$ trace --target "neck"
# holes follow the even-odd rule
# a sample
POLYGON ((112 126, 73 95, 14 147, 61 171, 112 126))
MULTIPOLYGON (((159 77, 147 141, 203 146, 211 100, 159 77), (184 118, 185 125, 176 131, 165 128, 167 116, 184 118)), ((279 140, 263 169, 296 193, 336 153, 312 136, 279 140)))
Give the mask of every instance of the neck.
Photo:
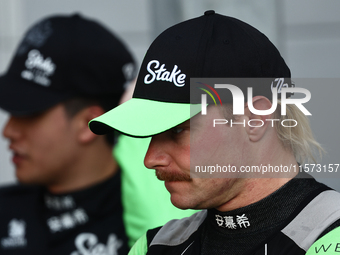
POLYGON ((264 172, 253 174, 245 178, 240 178, 234 182, 235 188, 233 193, 233 197, 230 197, 227 202, 215 208, 223 212, 237 209, 257 202, 268 196, 280 188, 297 175, 299 168, 294 156, 292 152, 284 148, 280 143, 271 141, 267 146, 263 146, 260 148, 267 148, 259 151, 257 147, 253 149, 252 157, 249 162, 253 162, 252 166, 262 167, 265 166, 287 166, 290 171, 286 172, 282 171, 262 174, 264 172))
POLYGON ((94 146, 85 148, 81 150, 77 154, 77 158, 75 158, 73 163, 65 170, 63 175, 61 179, 56 178, 47 188, 51 193, 58 194, 76 191, 87 188, 103 181, 115 175, 119 168, 117 163, 112 155, 112 149, 104 143, 102 147, 94 146))
POLYGON ((257 179, 243 179, 242 183, 243 187, 243 191, 238 194, 227 202, 220 206, 215 209, 222 212, 229 211, 244 207, 257 202, 268 196, 277 190, 288 182, 292 178, 261 178, 257 179))

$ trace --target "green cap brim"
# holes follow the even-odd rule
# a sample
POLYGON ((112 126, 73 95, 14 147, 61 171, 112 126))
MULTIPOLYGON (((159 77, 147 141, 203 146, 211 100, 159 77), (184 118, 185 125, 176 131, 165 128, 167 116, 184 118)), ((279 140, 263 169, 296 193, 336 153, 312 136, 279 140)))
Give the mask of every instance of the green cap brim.
POLYGON ((136 98, 132 98, 121 105, 94 119, 89 122, 89 126, 92 131, 97 134, 105 134, 110 132, 114 129, 124 134, 135 137, 147 137, 155 135, 165 131, 189 119, 201 111, 201 105, 199 104, 195 105, 182 103, 172 103, 136 98))

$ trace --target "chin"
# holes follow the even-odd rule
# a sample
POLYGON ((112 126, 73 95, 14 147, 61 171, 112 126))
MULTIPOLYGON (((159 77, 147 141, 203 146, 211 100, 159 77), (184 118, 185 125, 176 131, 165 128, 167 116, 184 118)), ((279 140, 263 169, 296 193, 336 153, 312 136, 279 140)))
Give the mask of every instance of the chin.
POLYGON ((180 209, 184 209, 182 210, 189 209, 195 209, 191 203, 188 203, 188 201, 183 200, 183 196, 180 196, 179 198, 178 194, 176 198, 176 195, 171 195, 171 203, 176 207, 180 209))
POLYGON ((16 178, 18 182, 25 184, 27 183, 27 178, 25 178, 25 177, 21 172, 21 171, 17 169, 16 172, 16 178))
POLYGON ((17 179, 19 183, 27 185, 39 185, 40 183, 29 175, 29 176, 23 174, 19 174, 21 173, 17 171, 16 174, 16 179, 17 179))
POLYGON ((32 185, 36 184, 36 183, 28 179, 20 177, 17 177, 17 181, 22 184, 28 185, 32 185))

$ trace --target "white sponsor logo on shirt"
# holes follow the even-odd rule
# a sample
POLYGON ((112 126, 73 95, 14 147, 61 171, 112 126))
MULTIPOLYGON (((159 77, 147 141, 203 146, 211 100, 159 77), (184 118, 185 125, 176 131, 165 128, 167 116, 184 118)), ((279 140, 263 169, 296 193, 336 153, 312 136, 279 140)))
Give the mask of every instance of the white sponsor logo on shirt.
POLYGON ((107 243, 106 245, 101 243, 100 244, 96 235, 91 233, 82 233, 77 236, 75 240, 75 245, 77 249, 78 250, 73 252, 69 255, 116 255, 118 254, 118 250, 122 245, 122 241, 118 239, 116 235, 111 233, 108 237, 107 243))
POLYGON ((216 214, 215 217, 216 222, 219 227, 231 229, 243 228, 247 228, 250 227, 250 223, 248 217, 244 214, 240 215, 236 215, 236 221, 235 218, 232 216, 223 216, 216 214))
POLYGON ((82 225, 88 222, 88 216, 85 210, 81 208, 78 208, 74 210, 69 212, 64 213, 58 216, 54 216, 47 219, 47 224, 50 229, 52 233, 60 232, 77 227, 77 226, 82 225))
POLYGON ((27 241, 25 237, 26 229, 26 224, 24 220, 13 219, 9 222, 8 227, 8 236, 10 237, 2 238, 1 241, 1 245, 4 249, 9 248, 23 247, 27 245, 27 241))
POLYGON ((46 195, 45 198, 45 204, 49 209, 58 210, 66 210, 70 209, 75 208, 76 204, 72 196, 66 195, 68 196, 57 197, 46 195))

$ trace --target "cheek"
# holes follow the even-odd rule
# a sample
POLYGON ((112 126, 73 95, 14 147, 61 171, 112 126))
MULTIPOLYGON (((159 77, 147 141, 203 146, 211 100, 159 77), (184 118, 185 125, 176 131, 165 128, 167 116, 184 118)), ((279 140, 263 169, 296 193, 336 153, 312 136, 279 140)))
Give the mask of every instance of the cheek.
POLYGON ((190 170, 190 145, 187 145, 180 148, 178 148, 175 150, 175 154, 173 157, 173 159, 177 159, 176 162, 180 168, 181 169, 186 172, 189 172, 190 170))
POLYGON ((236 183, 240 181, 240 179, 236 178, 217 178, 213 179, 209 179, 209 185, 206 187, 207 191, 205 192, 210 192, 209 196, 208 194, 209 199, 215 203, 213 207, 219 206, 224 203, 225 203, 235 196, 236 183))
POLYGON ((219 139, 215 132, 214 133, 214 129, 200 129, 199 131, 195 131, 191 133, 190 140, 190 153, 191 169, 195 169, 196 166, 201 166, 207 164, 215 152, 215 148, 218 143, 219 143, 219 139))
POLYGON ((238 155, 237 151, 238 144, 237 139, 226 127, 222 128, 217 127, 216 129, 213 128, 209 131, 202 133, 202 135, 192 140, 191 152, 190 156, 191 160, 191 167, 192 171, 195 171, 196 167, 208 167, 217 165, 222 166, 234 165, 237 159, 238 155))
POLYGON ((37 160, 41 162, 47 161, 53 161, 53 159, 58 159, 59 155, 65 153, 70 150, 68 148, 72 146, 72 138, 68 132, 71 130, 67 130, 66 126, 61 123, 52 127, 52 126, 36 130, 30 134, 31 152, 33 157, 37 160))
POLYGON ((224 178, 200 178, 202 179, 197 179, 201 183, 196 186, 200 186, 200 190, 201 188, 203 193, 204 190, 204 193, 209 194, 209 197, 213 197, 219 196, 225 194, 226 190, 228 190, 234 179, 224 178))

